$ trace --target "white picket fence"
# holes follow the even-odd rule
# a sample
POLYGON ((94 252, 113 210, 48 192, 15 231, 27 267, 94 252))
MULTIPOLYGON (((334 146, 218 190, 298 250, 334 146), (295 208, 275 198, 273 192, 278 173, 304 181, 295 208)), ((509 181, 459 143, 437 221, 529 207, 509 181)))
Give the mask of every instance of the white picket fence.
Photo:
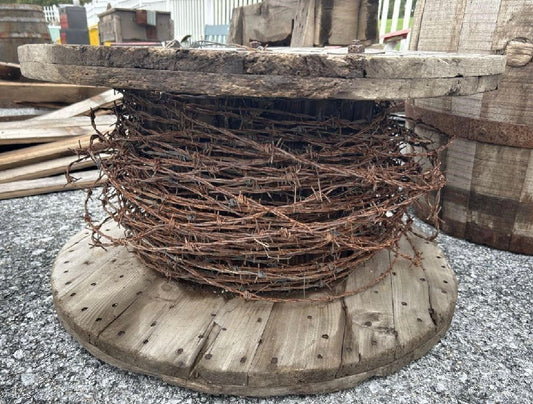
MULTIPOLYGON (((117 8, 132 8, 165 11, 171 11, 171 17, 174 21, 174 33, 176 40, 190 34, 193 41, 204 39, 206 25, 229 25, 233 8, 258 3, 263 0, 95 0, 85 5, 89 26, 98 23, 98 15, 106 10, 108 4, 117 8)), ((380 37, 389 32, 408 28, 412 14, 413 0, 379 0, 380 37), (405 3, 402 27, 397 26, 400 16, 400 8, 405 3), (388 18, 392 18, 392 23, 390 29, 386 29, 388 18), (394 2, 391 16, 389 10, 391 2, 394 2)), ((407 49, 409 37, 407 40, 402 41, 401 50, 407 49)))
MULTIPOLYGON (((397 31, 397 30, 410 28, 410 22, 414 12, 413 5, 413 0, 394 0, 391 25, 390 29, 387 29, 387 23, 389 16, 390 0, 379 0, 379 4, 378 9, 379 9, 378 20, 380 24, 380 28, 379 32, 380 38, 380 43, 383 43, 383 36, 388 33, 397 31), (398 25, 400 12, 400 11, 402 4, 405 4, 404 10, 403 21, 401 29, 398 25)), ((410 33, 407 38, 401 41, 400 50, 407 50, 410 37, 410 33)))
POLYGON ((45 17, 45 19, 49 25, 59 25, 59 7, 55 5, 51 5, 53 6, 45 6, 44 5, 43 10, 45 17))

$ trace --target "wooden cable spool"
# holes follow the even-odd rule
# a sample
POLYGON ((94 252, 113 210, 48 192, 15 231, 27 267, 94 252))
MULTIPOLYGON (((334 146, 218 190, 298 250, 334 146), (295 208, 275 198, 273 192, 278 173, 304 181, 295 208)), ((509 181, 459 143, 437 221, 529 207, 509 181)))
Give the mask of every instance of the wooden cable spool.
MULTIPOLYGON (((390 373, 427 352, 444 334, 451 321, 457 294, 457 282, 441 251, 433 244, 408 234, 399 241, 398 255, 384 248, 367 261, 355 266, 348 276, 329 290, 306 291, 302 301, 251 301, 183 282, 176 282, 151 270, 123 247, 112 247, 107 250, 90 248, 89 232, 80 232, 61 251, 52 270, 52 288, 58 315, 69 332, 94 355, 116 366, 160 377, 165 381, 205 392, 258 396, 325 392, 350 387, 370 377, 390 373), (363 285, 362 292, 335 299, 345 291, 357 290, 363 285)), ((22 73, 31 78, 80 84, 89 83, 124 89, 165 92, 216 97, 227 101, 229 97, 281 98, 314 107, 315 115, 327 110, 329 100, 353 100, 346 112, 355 117, 364 117, 377 100, 443 96, 447 94, 468 95, 495 89, 505 63, 501 56, 484 56, 411 53, 401 54, 348 54, 347 49, 335 50, 309 48, 256 51, 237 49, 199 49, 116 48, 48 45, 28 45, 19 49, 22 73)), ((167 131, 140 119, 143 129, 167 131)), ((117 226, 103 225, 102 231, 117 235, 117 226)))
MULTIPOLYGON (((502 0, 491 1, 490 5, 454 0, 443 5, 441 1, 427 0, 417 2, 411 45, 411 50, 496 54, 507 54, 507 66, 497 91, 472 96, 419 99, 411 101, 406 107, 407 116, 417 121, 418 130, 432 133, 437 138, 448 135, 458 138, 442 156, 448 183, 441 193, 441 215, 443 231, 457 237, 493 247, 520 253, 533 254, 533 102, 531 95, 533 87, 533 6, 529 0, 506 1, 502 0)), ((422 203, 416 212, 424 219, 425 208, 422 203)))

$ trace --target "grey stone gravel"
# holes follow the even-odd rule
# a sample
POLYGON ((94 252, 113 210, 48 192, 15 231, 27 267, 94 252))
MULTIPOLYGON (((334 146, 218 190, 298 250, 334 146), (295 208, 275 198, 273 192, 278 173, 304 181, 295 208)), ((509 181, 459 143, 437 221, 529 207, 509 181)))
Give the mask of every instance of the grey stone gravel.
POLYGON ((62 245, 83 226, 83 191, 78 191, 0 201, 0 403, 54 402, 77 403, 284 403, 477 403, 533 403, 533 257, 494 250, 442 235, 438 240, 459 280, 459 299, 451 328, 441 342, 425 356, 388 377, 371 379, 351 389, 326 395, 256 399, 211 396, 168 385, 157 379, 116 369, 91 356, 61 327, 54 310, 49 283, 49 272, 55 257, 62 245))

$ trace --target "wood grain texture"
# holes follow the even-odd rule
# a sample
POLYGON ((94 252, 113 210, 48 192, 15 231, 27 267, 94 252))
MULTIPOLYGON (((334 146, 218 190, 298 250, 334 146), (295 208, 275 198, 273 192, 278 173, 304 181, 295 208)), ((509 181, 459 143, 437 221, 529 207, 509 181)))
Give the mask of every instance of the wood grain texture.
MULTIPOLYGON (((449 147, 445 155, 441 156, 445 169, 447 183, 441 193, 440 203, 442 207, 439 216, 444 222, 441 227, 445 233, 496 248, 527 254, 533 254, 533 207, 532 198, 533 168, 533 149, 496 145, 457 138, 449 147)), ((417 124, 414 130, 440 142, 446 141, 446 136, 422 124, 417 124)), ((416 214, 424 220, 427 216, 427 209, 422 202, 416 209, 416 214)))
POLYGON ((119 102, 122 98, 122 94, 113 90, 108 90, 84 100, 52 112, 38 116, 32 119, 34 121, 40 120, 61 119, 69 118, 80 115, 85 115, 89 114, 91 110, 95 110, 105 106, 110 105, 115 102, 119 102))
MULTIPOLYGON (((418 41, 411 40, 411 48, 420 51, 434 51, 465 52, 481 54, 508 54, 508 65, 497 90, 484 94, 481 98, 475 97, 462 99, 460 108, 451 108, 455 101, 437 100, 416 100, 415 105, 422 108, 490 121, 533 126, 533 102, 530 95, 533 90, 533 63, 531 63, 531 44, 533 40, 533 4, 528 0, 477 0, 473 1, 457 0, 446 2, 435 0, 426 0, 418 5, 414 25, 421 28, 412 36, 418 36, 418 41)), ((433 124, 432 120, 427 120, 427 124, 433 124)))
POLYGON ((12 168, 45 161, 64 156, 69 156, 76 155, 76 150, 88 146, 90 143, 91 134, 81 136, 28 147, 1 153, 0 154, 0 170, 12 168))
POLYGON ((505 58, 497 55, 466 55, 429 52, 424 53, 414 52, 347 54, 347 48, 334 49, 322 48, 295 48, 273 47, 266 51, 249 51, 234 49, 225 50, 215 49, 172 49, 153 47, 100 47, 77 45, 28 45, 20 48, 22 73, 29 78, 37 72, 26 63, 41 63, 45 65, 62 65, 87 67, 129 68, 163 71, 187 72, 201 74, 206 73, 245 75, 352 78, 436 78, 464 76, 477 76, 501 74, 505 66, 505 58), (399 72, 394 71, 397 65, 399 72))
MULTIPOLYGON (((68 156, 38 163, 30 164, 24 166, 0 171, 0 183, 3 183, 16 181, 29 180, 46 177, 58 174, 65 173, 69 165, 77 160, 77 156, 68 156)), ((87 160, 89 161, 78 162, 71 167, 72 172, 95 166, 93 161, 87 160)))
POLYGON ((87 188, 96 184, 99 176, 98 171, 82 171, 72 175, 79 180, 68 184, 64 174, 59 176, 9 182, 0 184, 0 200, 56 192, 75 189, 87 188))
MULTIPOLYGON (((121 246, 105 250, 89 248, 88 232, 83 231, 68 242, 59 254, 52 271, 52 287, 59 316, 65 326, 91 353, 115 366, 160 377, 167 382, 210 393, 255 396, 325 392, 350 387, 369 377, 390 373, 410 361, 421 356, 437 342, 449 326, 456 301, 456 281, 440 250, 433 244, 413 238, 412 241, 423 254, 423 267, 410 267, 402 257, 395 264, 395 273, 362 294, 328 303, 291 303, 247 302, 239 298, 229 298, 205 288, 165 279, 142 265, 121 246)), ((383 251, 372 260, 357 268, 341 288, 358 287, 389 268, 391 258, 388 251, 383 251)), ((121 231, 109 224, 105 230, 114 234, 121 231)), ((406 252, 411 246, 404 239, 406 252)))
POLYGON ((287 97, 285 98, 384 100, 426 97, 435 97, 445 95, 465 95, 492 90, 498 86, 499 75, 445 78, 393 79, 363 78, 349 79, 318 77, 311 80, 295 76, 236 75, 226 74, 203 73, 200 81, 197 73, 124 68, 88 67, 27 62, 23 65, 33 76, 58 81, 103 83, 112 87, 148 90, 167 91, 214 96, 287 97))
POLYGON ((45 103, 60 103, 69 104, 77 102, 98 94, 107 89, 96 87, 90 85, 82 86, 71 84, 43 83, 33 82, 4 81, 0 80, 0 102, 8 102, 18 104, 45 103))
MULTIPOLYGON (((29 144, 51 142, 66 138, 72 138, 95 133, 90 117, 83 117, 71 117, 67 119, 26 120, 22 121, 0 122, 0 145, 17 144, 29 144)), ((112 129, 116 120, 115 115, 100 115, 95 121, 97 130, 104 132, 112 129)))

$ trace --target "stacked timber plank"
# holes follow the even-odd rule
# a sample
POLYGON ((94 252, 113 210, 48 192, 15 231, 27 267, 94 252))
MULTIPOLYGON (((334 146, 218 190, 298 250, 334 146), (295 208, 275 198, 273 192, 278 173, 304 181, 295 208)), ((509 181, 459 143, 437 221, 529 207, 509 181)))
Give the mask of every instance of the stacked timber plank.
POLYGON ((89 85, 85 86, 45 82, 40 82, 28 80, 21 77, 20 66, 14 63, 6 63, 0 61, 0 106, 6 108, 14 108, 22 106, 41 106, 53 108, 59 108, 66 105, 82 101, 88 98, 99 94, 106 90, 104 87, 97 87, 89 85))
MULTIPOLYGON (((71 166, 72 175, 78 180, 68 183, 64 173, 70 165, 77 160, 77 150, 89 145, 91 137, 95 132, 89 115, 90 111, 109 105, 120 100, 122 95, 109 90, 86 100, 44 115, 22 121, 0 122, 0 199, 4 199, 86 187, 95 183, 98 178, 98 173, 91 162, 78 162, 71 166)), ((115 121, 114 115, 102 114, 95 117, 96 129, 103 132, 112 128, 115 121)))

